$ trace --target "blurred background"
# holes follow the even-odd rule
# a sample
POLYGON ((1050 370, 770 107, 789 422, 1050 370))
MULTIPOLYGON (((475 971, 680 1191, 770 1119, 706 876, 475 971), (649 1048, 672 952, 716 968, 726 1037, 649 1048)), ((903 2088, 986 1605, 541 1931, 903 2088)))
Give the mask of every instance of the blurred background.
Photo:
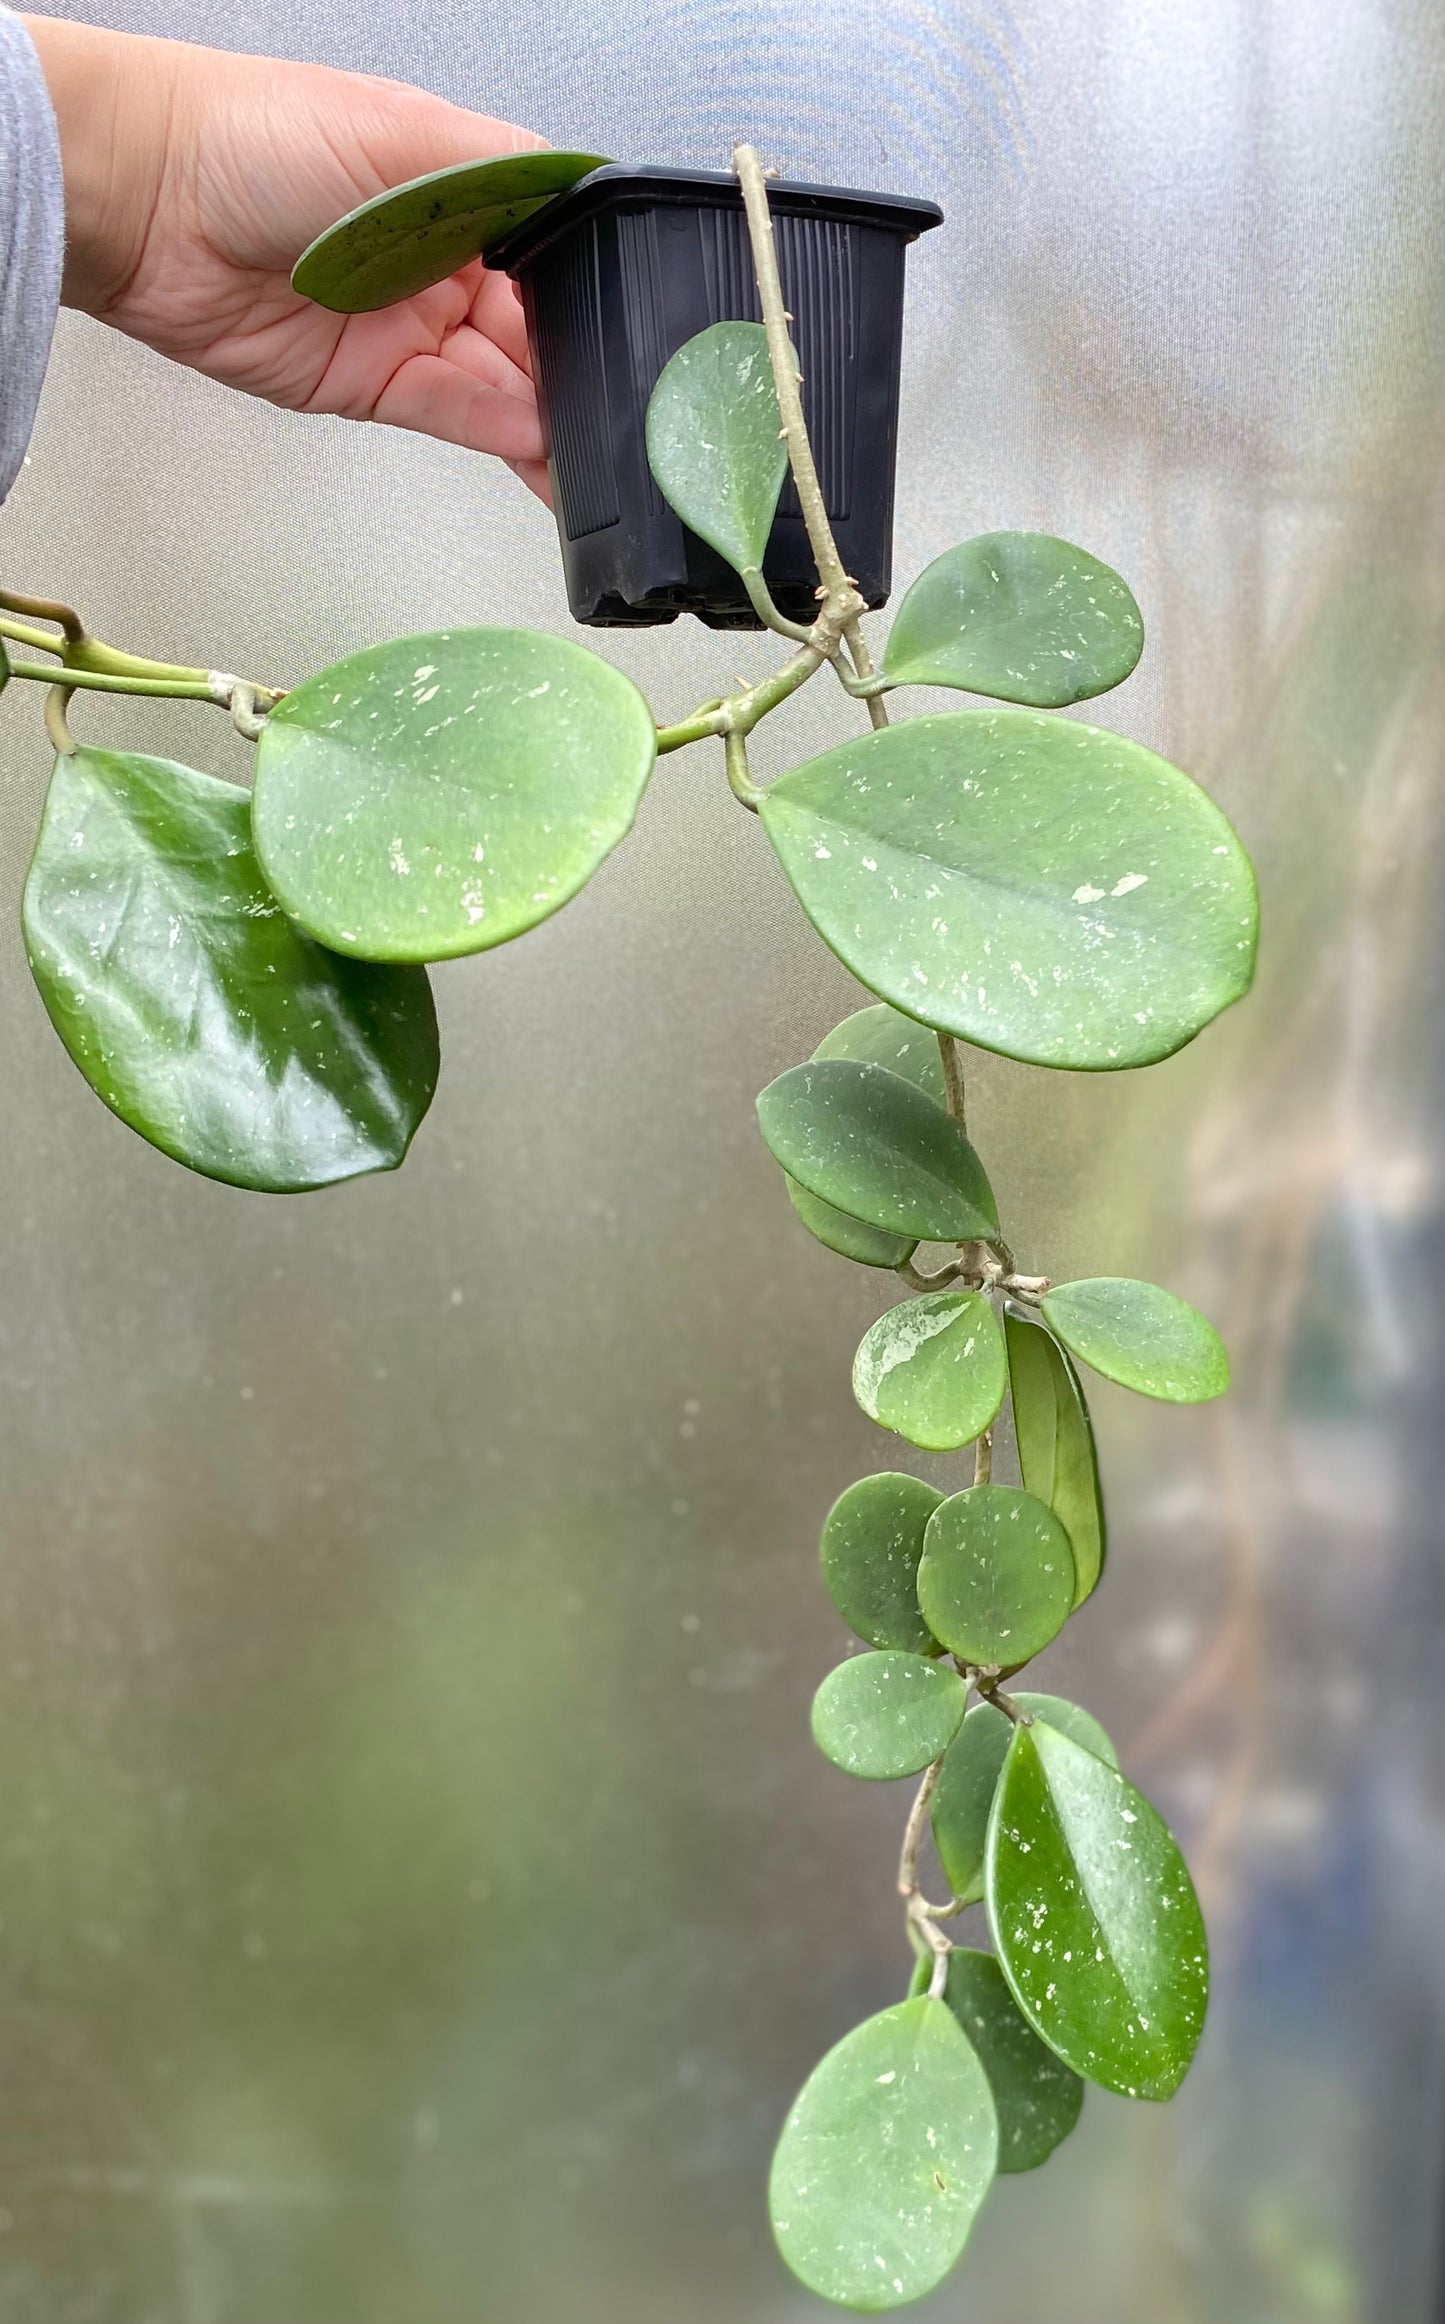
MULTIPOLYGON (((574 905, 518 945, 435 974, 448 1069, 404 1173, 298 1199, 252 1197, 190 1178, 108 1117, 60 1051, 24 967, 15 910, 47 773, 35 702, 2 706, 0 1061, 7 1101, 0 1255, 0 2314, 7 2324, 785 2324, 824 2313, 775 2262, 764 2212, 766 2156, 793 2089, 830 2041, 902 1992, 910 1960, 891 1886, 907 1788, 850 1785, 811 1751, 808 1698, 846 1643, 815 1575, 819 1521, 844 1484, 909 1455, 853 1407, 850 1353, 888 1290, 808 1240, 754 1131, 753 1094, 863 997, 811 934, 708 753, 664 761, 632 838, 574 905)), ((1217 1983, 1199 2064, 1167 2111, 1089 2094, 1080 2130, 1039 2175, 1002 2182, 930 2321, 1000 2312, 1090 2324, 1416 2324, 1439 2318, 1445 2106, 1441 1113, 1445 25, 1435 0, 790 0, 434 1, 88 0, 63 14, 398 76, 619 158, 721 166, 739 134, 796 175, 937 197, 948 221, 911 254, 897 549, 899 579, 969 532, 1024 525, 1072 537, 1124 570, 1151 630, 1140 672, 1096 714, 1188 766, 1235 817, 1262 875, 1265 944, 1256 994, 1176 1059, 1143 1075, 1066 1077, 973 1057, 969 1111, 1022 1263, 1044 1272, 1153 1274, 1205 1308, 1231 1342, 1238 1386, 1224 1406, 1180 1411, 1094 1394, 1114 1535, 1108 1580, 1038 1675, 1091 1705, 1184 1841, 1211 1917, 1217 1983)), ((386 634, 492 619, 570 632, 551 521, 502 470, 423 440, 275 413, 65 317, 29 465, 2 517, 9 583, 73 599, 114 643, 284 682, 386 634)), ((769 645, 685 626, 595 638, 670 716, 769 662, 769 645)), ((246 751, 212 712, 74 703, 75 727, 246 778, 246 751)), ((764 772, 850 733, 857 713, 820 682, 763 730, 764 772)))

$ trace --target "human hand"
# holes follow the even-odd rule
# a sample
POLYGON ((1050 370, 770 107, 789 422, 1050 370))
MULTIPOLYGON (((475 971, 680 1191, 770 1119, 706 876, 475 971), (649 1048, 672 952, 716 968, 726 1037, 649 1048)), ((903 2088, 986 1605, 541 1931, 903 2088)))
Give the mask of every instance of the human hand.
POLYGON ((66 301, 211 377, 294 410, 381 421, 499 456, 544 498, 549 497, 522 313, 513 283, 475 263, 397 307, 355 316, 334 315, 297 296, 288 279, 298 254, 341 215, 384 189, 439 168, 540 146, 546 141, 399 82, 125 34, 52 18, 26 15, 59 120, 67 209, 66 301))

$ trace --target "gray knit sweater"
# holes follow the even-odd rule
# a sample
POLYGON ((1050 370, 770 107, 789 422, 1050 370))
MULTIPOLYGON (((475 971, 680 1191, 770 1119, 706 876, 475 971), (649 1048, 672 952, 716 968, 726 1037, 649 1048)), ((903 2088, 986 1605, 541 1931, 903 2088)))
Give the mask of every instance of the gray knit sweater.
POLYGON ((60 154, 55 120, 41 68, 28 33, 10 9, 0 6, 0 499, 8 492, 21 466, 32 429, 58 308, 64 239, 64 204, 60 154))

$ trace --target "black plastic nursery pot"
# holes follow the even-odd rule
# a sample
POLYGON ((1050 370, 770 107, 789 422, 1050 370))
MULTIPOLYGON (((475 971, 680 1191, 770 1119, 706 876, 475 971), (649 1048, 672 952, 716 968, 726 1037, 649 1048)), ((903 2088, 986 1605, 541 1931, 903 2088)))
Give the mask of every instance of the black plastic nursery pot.
MULTIPOLYGON (((666 361, 685 341, 718 321, 761 319, 741 190, 728 173, 610 165, 596 170, 526 221, 488 261, 514 276, 522 290, 571 610, 578 622, 598 626, 657 625, 688 610, 716 629, 760 627, 737 574, 673 514, 651 477, 643 438, 648 400, 666 361)), ((943 219, 933 202, 776 180, 769 188, 782 286, 800 359, 804 413, 842 562, 871 608, 886 602, 890 582, 906 246, 943 219)), ((764 560, 764 577, 781 611, 795 619, 812 619, 817 580, 796 496, 788 480, 764 560)))

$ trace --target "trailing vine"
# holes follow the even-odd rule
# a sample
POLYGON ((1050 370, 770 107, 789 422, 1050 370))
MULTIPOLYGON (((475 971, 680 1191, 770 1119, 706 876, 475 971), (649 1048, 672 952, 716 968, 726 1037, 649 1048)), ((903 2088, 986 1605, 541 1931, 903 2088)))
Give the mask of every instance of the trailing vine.
MULTIPOLYGON (((1188 1403, 1223 1393, 1229 1365, 1205 1318, 1160 1287, 1107 1276, 1057 1285, 1019 1265, 967 1124, 962 1043, 1066 1071, 1140 1067, 1172 1054, 1249 987, 1258 921, 1252 869, 1228 822, 1188 777, 1137 744, 1056 714, 1129 676, 1144 627, 1124 581, 1087 553, 1044 535, 997 533, 947 551, 906 592, 875 670, 814 466, 758 157, 736 150, 763 322, 718 322, 671 356, 648 407, 647 457, 665 500, 740 575, 758 619, 789 646, 775 671, 661 727, 630 680, 575 642, 507 627, 435 632, 361 651, 289 689, 119 653, 53 600, 0 594, 0 678, 43 683, 56 760, 22 906, 28 958, 47 1011, 78 1069, 119 1118, 189 1169, 257 1191, 298 1192, 400 1164, 434 1094, 440 1057, 426 964, 510 941, 567 903, 626 833, 660 756, 710 743, 821 938, 875 997, 759 1096, 759 1125, 800 1221, 822 1245, 900 1286, 856 1352, 853 1393, 875 1423, 928 1453, 973 1452, 969 1479, 949 1495, 891 1470, 851 1485, 826 1518, 820 1550, 825 1591, 862 1644, 818 1688, 811 1729, 823 1754, 857 1779, 920 1779, 903 1829, 896 1887, 915 1968, 909 1993, 846 2036, 811 2074, 781 2130, 769 2192, 779 2249, 801 2281, 840 2305, 882 2311, 927 2293, 957 2259, 994 2174, 1037 2167, 1077 2122, 1086 2080, 1144 2101, 1169 2098, 1195 2055, 1207 2002, 1207 1939, 1183 1858, 1087 1710, 1012 1683, 1100 1583, 1107 1531, 1080 1363, 1147 1396, 1188 1403), (256 746, 251 793, 175 762, 75 740, 68 706, 115 691, 215 703, 256 746), (826 669, 859 706, 860 733, 764 786, 753 777, 748 739, 771 710, 826 669), (790 468, 819 578, 814 620, 785 619, 763 581, 764 552, 790 468), (1008 704, 890 722, 889 698, 920 683, 1008 704), (994 1428, 1008 1399, 1019 1481, 995 1475, 994 1428), (956 1916, 982 1902, 992 1950, 957 1945, 956 1916), (943 1888, 922 1870, 930 1832, 943 1888)), ((412 187, 346 219, 297 266, 297 285, 322 292, 339 266, 379 304, 416 265, 437 206, 412 187)), ((441 254, 449 268, 591 165, 592 156, 530 155, 461 172, 468 207, 441 254)))

